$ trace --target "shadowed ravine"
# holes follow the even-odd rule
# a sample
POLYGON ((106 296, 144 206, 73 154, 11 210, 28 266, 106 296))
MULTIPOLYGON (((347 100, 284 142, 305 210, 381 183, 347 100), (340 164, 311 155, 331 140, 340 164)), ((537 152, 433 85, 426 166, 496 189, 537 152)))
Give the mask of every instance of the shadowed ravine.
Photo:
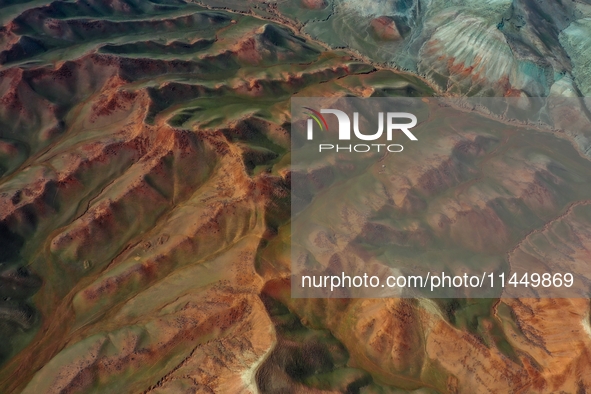
MULTIPOLYGON (((418 32, 408 14, 395 23, 362 9, 376 46, 404 39, 410 49, 426 41, 412 67, 372 56, 349 43, 342 49, 318 32, 318 24, 338 21, 348 1, 288 3, 210 1, 202 5, 177 1, 0 1, 0 251, 0 338, 0 393, 321 393, 365 393, 586 392, 591 389, 589 307, 588 299, 478 299, 456 300, 404 299, 291 299, 290 294, 289 230, 290 210, 290 98, 299 96, 416 97, 438 94, 544 94, 586 91, 584 73, 575 67, 584 60, 567 25, 551 31, 552 43, 571 42, 575 72, 553 80, 564 53, 538 69, 510 63, 519 72, 473 68, 482 78, 471 78, 447 60, 433 61, 448 45, 444 29, 433 33, 427 28, 438 7, 425 14, 425 29, 418 32)), ((591 165, 578 138, 545 133, 540 146, 529 147, 527 136, 491 136, 476 128, 454 140, 436 140, 438 150, 426 152, 421 166, 406 163, 408 177, 399 181, 398 205, 382 200, 381 209, 400 209, 401 215, 424 215, 422 200, 450 214, 449 231, 438 232, 412 225, 366 227, 367 241, 379 236, 389 237, 398 245, 429 243, 449 236, 467 249, 513 248, 509 259, 535 251, 537 257, 581 261, 591 256, 590 207, 584 203, 591 165), (478 200, 472 186, 504 188, 500 195, 478 200), (569 246, 560 257, 553 253, 556 239, 569 246), (533 155, 546 156, 534 165, 523 165, 533 155), (461 204, 448 196, 468 190, 461 204), (493 203, 517 214, 503 216, 493 203), (560 186, 570 181, 577 185, 563 193, 560 186), (544 236, 547 249, 537 247, 544 236)), ((535 39, 532 32, 498 31, 487 39, 509 36, 508 45, 535 39)), ((528 1, 512 13, 528 14, 528 1)), ((333 39, 347 34, 327 29, 333 39)), ((503 46, 496 54, 515 53, 503 46)))

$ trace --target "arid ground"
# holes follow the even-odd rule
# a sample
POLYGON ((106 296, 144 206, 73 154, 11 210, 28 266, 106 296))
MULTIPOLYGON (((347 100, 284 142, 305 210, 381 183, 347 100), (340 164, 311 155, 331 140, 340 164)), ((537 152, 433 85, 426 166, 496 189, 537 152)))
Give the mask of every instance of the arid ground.
POLYGON ((447 97, 470 96, 581 98, 558 122, 581 122, 575 131, 490 132, 466 118, 449 120, 465 131, 450 139, 433 134, 421 162, 392 162, 398 170, 390 199, 376 200, 376 211, 397 212, 398 222, 375 222, 360 231, 367 241, 387 236, 395 246, 419 248, 443 242, 454 243, 453 253, 492 254, 513 263, 532 258, 582 273, 591 259, 591 134, 588 102, 583 97, 591 93, 591 1, 517 0, 292 0, 274 1, 210 0, 199 2, 176 0, 0 0, 0 393, 505 393, 591 393, 591 332, 589 299, 515 298, 489 299, 293 299, 290 288, 291 97, 447 97))

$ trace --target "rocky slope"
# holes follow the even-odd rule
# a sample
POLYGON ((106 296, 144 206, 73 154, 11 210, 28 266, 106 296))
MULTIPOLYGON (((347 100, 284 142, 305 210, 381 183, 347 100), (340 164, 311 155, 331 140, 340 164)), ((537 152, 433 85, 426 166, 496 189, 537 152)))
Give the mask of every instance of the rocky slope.
MULTIPOLYGON (((567 67, 563 53, 539 46, 540 31, 499 29, 497 22, 508 26, 520 16, 534 29, 529 1, 513 7, 501 2, 458 3, 456 10, 433 3, 318 1, 269 3, 209 1, 207 7, 176 1, 28 1, 0 1, 0 233, 0 331, 5 339, 0 347, 0 393, 32 393, 361 392, 365 393, 584 392, 589 390, 589 300, 291 299, 288 244, 291 171, 289 167, 290 131, 289 99, 293 96, 432 96, 435 90, 473 94, 577 94, 585 90, 584 19, 569 23, 561 16, 587 12, 579 2, 551 12, 555 19, 535 29, 547 29, 552 45, 562 45, 576 67, 558 79, 559 67, 567 67), (350 37, 325 26, 348 27, 340 18, 362 15, 370 29, 342 44, 357 50, 370 36, 390 57, 408 46, 413 70, 430 78, 434 86, 411 74, 382 69, 351 55, 349 50, 328 50, 305 34, 338 46, 332 39, 350 37), (451 38, 459 23, 467 33, 466 43, 455 46, 451 38), (512 45, 525 42, 530 50, 518 58, 512 45), (536 56, 546 57, 545 49, 556 55, 539 66, 536 56), (475 20, 459 17, 469 7, 475 20), (404 14, 389 11, 391 6, 407 8, 404 14), (236 13, 209 8, 235 8, 236 13), (314 34, 326 30, 332 37, 314 34), (359 14, 343 14, 343 8, 359 14)), ((422 245, 443 238, 475 253, 512 249, 509 260, 524 254, 578 269, 588 256, 588 167, 586 135, 558 136, 545 132, 546 144, 531 147, 524 136, 487 135, 477 128, 455 140, 438 139, 422 167, 403 162, 409 177, 394 179, 395 205, 403 216, 418 211, 426 223, 436 223, 445 213, 447 228, 439 230, 411 222, 402 228, 376 223, 365 231, 385 234, 400 244, 422 245), (544 237, 553 241, 562 236, 571 247, 558 254, 549 242, 546 249, 531 249, 544 237), (478 233, 466 230, 473 223, 493 223, 478 233), (516 209, 502 216, 494 203, 516 209), (577 185, 565 193, 559 190, 564 183, 577 185), (445 197, 461 190, 469 191, 456 198, 445 197), (481 199, 488 187, 498 191, 481 199), (559 143, 559 152, 546 148, 559 143)), ((385 56, 375 61, 399 61, 385 56)))
MULTIPOLYGON (((271 2, 252 0, 245 2, 262 15, 279 15, 295 24, 301 32, 326 43, 333 48, 349 48, 372 61, 417 73, 430 80, 440 93, 486 96, 547 96, 556 84, 567 84, 572 95, 587 94, 590 89, 588 72, 589 56, 584 49, 589 46, 589 19, 591 15, 591 4, 587 1, 572 0, 543 2, 528 0, 327 0, 311 6, 306 2, 283 0, 271 2)), ((234 0, 198 0, 200 4, 244 11, 245 3, 234 0)))

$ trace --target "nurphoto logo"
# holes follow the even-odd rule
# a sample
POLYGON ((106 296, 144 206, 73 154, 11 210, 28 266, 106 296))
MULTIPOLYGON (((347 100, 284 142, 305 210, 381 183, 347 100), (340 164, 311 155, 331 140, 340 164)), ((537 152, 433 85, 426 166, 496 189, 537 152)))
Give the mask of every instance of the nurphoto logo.
MULTIPOLYGON (((338 139, 341 141, 351 141, 351 128, 355 137, 359 140, 366 141, 375 141, 381 138, 385 128, 387 141, 392 141, 393 137, 395 131, 402 131, 410 140, 415 141, 419 139, 409 130, 417 125, 417 119, 415 115, 405 112, 378 112, 378 130, 372 134, 365 134, 360 131, 359 122, 359 112, 353 112, 353 125, 352 129, 350 117, 344 111, 335 109, 322 109, 318 111, 308 107, 303 107, 310 112, 306 113, 309 117, 307 121, 307 140, 314 140, 314 129, 316 124, 322 133, 329 130, 328 124, 323 114, 330 114, 335 115, 338 123, 338 139), (411 122, 398 123, 399 119, 406 119, 411 122)), ((402 152, 403 146, 399 144, 354 144, 356 145, 328 144, 324 143, 319 145, 319 152, 328 151, 334 151, 338 152, 343 151, 363 153, 373 150, 380 152, 382 148, 390 152, 402 152)))

